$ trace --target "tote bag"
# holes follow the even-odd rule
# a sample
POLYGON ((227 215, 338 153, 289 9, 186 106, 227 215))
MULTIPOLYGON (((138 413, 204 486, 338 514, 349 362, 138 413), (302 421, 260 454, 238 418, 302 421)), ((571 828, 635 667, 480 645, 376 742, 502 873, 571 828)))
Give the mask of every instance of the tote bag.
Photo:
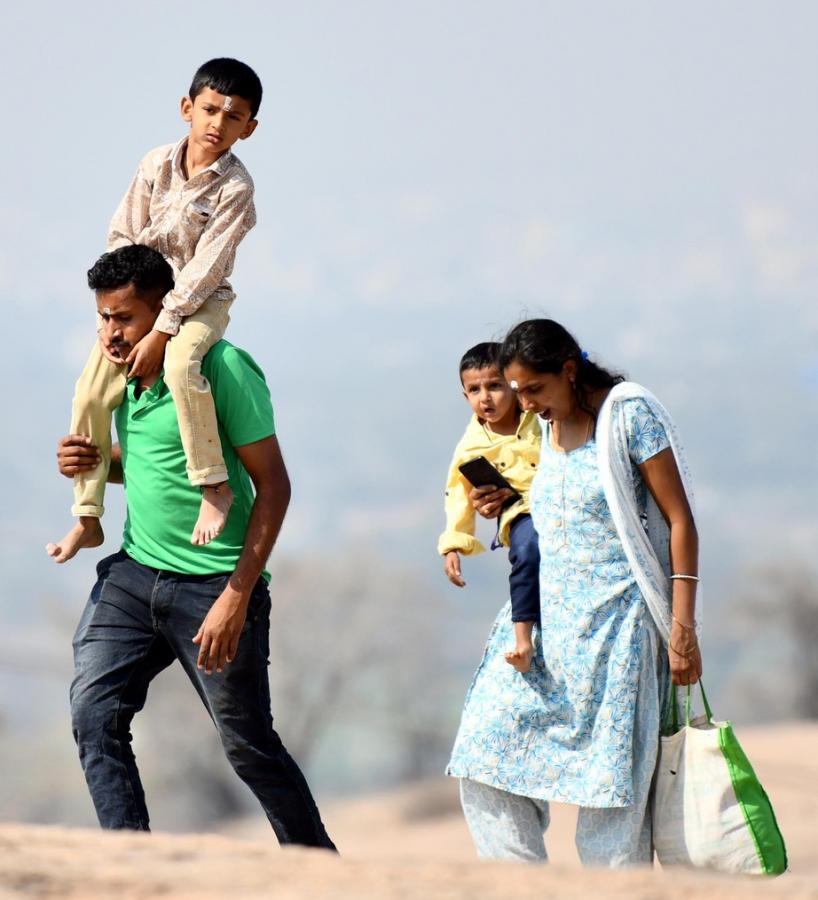
POLYGON ((786 848, 770 802, 737 740, 730 722, 715 722, 702 685, 701 690, 705 715, 691 720, 691 699, 689 686, 685 702, 685 724, 680 728, 676 686, 672 685, 664 718, 654 794, 653 824, 656 855, 663 866, 682 865, 711 868, 730 873, 778 875, 787 869, 786 848))

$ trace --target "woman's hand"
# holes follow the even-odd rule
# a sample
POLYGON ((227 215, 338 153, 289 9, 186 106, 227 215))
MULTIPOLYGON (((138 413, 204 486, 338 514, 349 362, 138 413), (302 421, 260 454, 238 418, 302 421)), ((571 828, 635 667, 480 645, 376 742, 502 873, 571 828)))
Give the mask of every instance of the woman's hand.
POLYGON ((674 619, 672 625, 668 650, 672 682, 677 685, 691 685, 697 683, 702 673, 702 660, 696 632, 691 628, 687 628, 674 619))
POLYGON ((503 504, 515 493, 506 487, 497 489, 491 486, 474 487, 469 494, 470 501, 475 510, 483 517, 489 519, 498 517, 502 510, 503 504))

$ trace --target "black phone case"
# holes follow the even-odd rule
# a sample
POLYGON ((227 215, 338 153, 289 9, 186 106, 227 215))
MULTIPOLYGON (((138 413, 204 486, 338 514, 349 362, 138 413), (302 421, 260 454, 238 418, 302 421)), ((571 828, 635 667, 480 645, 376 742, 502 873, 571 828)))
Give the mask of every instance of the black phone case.
POLYGON ((507 488, 515 492, 503 505, 504 510, 520 500, 522 495, 516 492, 500 472, 483 456, 479 456, 462 464, 458 468, 462 475, 475 487, 482 487, 491 486, 497 488, 507 488))

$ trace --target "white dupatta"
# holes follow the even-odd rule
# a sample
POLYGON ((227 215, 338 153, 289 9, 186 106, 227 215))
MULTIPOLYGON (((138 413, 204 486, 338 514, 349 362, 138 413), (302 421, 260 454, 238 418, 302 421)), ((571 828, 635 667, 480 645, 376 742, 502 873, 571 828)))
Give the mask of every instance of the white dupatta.
MULTIPOLYGON (((640 516, 633 484, 633 473, 625 424, 623 401, 637 398, 645 401, 664 428, 672 449, 691 510, 695 513, 691 476, 676 426, 668 413, 656 397, 641 385, 631 382, 623 382, 612 388, 599 412, 596 433, 599 472, 604 492, 614 523, 638 585, 663 641, 668 642, 671 625, 671 593, 669 549, 669 528, 651 494, 647 490, 647 530, 640 516)), ((701 594, 697 591, 697 608, 701 609, 701 594)))

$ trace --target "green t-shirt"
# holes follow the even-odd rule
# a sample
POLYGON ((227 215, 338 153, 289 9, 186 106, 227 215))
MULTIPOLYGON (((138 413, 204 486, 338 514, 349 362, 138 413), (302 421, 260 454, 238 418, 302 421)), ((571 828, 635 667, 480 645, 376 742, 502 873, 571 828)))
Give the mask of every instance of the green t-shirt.
POLYGON ((193 575, 233 572, 241 553, 254 497, 252 483, 234 449, 276 434, 270 394, 261 370, 247 353, 222 339, 205 356, 201 371, 209 381, 215 403, 224 458, 235 497, 223 534, 203 547, 189 543, 201 502, 201 490, 189 483, 174 402, 161 376, 151 388, 136 396, 136 380, 129 381, 124 399, 115 416, 118 438, 121 446, 128 512, 123 535, 123 549, 136 561, 157 569, 193 575))

